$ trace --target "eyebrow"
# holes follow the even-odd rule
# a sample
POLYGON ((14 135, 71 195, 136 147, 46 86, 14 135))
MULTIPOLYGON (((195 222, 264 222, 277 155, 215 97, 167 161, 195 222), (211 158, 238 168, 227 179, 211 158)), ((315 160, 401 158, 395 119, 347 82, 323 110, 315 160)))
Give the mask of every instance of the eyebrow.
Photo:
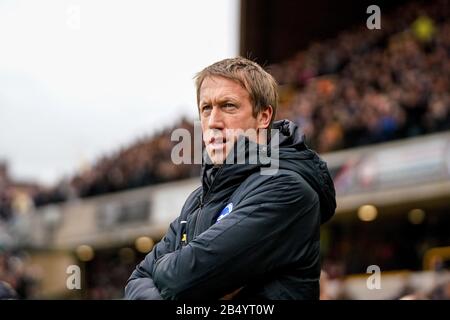
MULTIPOLYGON (((238 99, 235 98, 230 96, 226 96, 216 101, 218 104, 222 104, 227 102, 231 102, 237 104, 239 103, 238 99)), ((202 106, 210 103, 210 99, 205 99, 207 100, 200 100, 200 106, 202 106)))

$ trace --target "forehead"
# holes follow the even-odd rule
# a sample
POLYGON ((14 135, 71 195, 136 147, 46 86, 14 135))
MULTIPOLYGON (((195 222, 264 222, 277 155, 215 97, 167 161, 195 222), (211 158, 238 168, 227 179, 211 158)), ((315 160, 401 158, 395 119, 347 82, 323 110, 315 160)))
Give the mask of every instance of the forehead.
POLYGON ((204 79, 200 88, 199 95, 200 101, 209 100, 228 98, 241 99, 248 99, 249 95, 247 91, 241 84, 234 80, 223 77, 217 76, 211 76, 204 79))

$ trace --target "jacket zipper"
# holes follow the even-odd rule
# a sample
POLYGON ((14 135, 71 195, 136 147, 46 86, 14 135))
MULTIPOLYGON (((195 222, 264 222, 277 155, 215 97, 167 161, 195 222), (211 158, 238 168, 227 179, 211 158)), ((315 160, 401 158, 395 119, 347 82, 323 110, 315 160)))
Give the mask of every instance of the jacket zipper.
POLYGON ((184 220, 180 222, 181 230, 181 248, 185 246, 187 243, 187 227, 186 229, 187 222, 188 221, 184 220))
POLYGON ((200 209, 197 215, 197 220, 196 218, 194 229, 194 233, 193 237, 195 237, 197 234, 197 228, 199 220, 201 216, 202 209, 205 204, 207 198, 214 185, 214 184, 221 173, 223 169, 223 165, 217 172, 215 177, 211 184, 211 185, 204 197, 203 196, 202 194, 200 197, 200 209))

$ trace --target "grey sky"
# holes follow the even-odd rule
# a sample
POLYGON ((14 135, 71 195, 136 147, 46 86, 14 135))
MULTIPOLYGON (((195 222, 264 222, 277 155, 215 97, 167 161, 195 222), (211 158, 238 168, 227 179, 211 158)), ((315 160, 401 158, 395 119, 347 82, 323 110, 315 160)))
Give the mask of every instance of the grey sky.
POLYGON ((65 175, 71 176, 83 162, 91 162, 103 154, 114 151, 138 137, 171 123, 183 115, 195 118, 195 92, 192 77, 200 69, 213 62, 223 58, 238 55, 239 0, 143 1, 114 1, 108 0, 66 1, 54 0, 0 1, 0 159, 6 159, 14 178, 50 184, 65 175))

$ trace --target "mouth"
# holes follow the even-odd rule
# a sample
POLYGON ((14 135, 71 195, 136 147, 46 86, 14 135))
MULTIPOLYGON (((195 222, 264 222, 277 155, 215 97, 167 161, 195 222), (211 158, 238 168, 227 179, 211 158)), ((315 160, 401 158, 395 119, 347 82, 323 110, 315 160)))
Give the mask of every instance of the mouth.
POLYGON ((211 137, 209 140, 208 145, 213 149, 223 149, 225 146, 227 141, 225 138, 221 137, 211 137))

